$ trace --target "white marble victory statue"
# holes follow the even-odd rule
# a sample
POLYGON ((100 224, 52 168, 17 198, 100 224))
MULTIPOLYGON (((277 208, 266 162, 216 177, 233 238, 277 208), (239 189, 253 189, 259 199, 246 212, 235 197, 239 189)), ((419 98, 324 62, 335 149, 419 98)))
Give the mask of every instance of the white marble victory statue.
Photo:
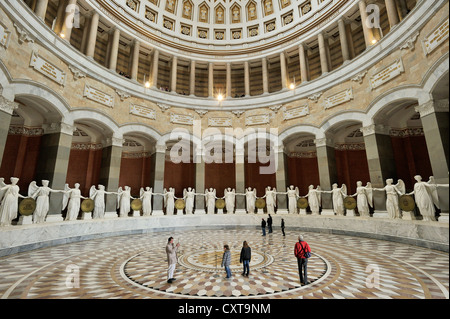
POLYGON ((440 208, 437 190, 436 184, 433 177, 431 176, 429 182, 422 181, 422 178, 419 174, 413 177, 416 181, 414 186, 414 190, 407 195, 415 194, 415 202, 424 221, 436 221, 435 215, 436 211, 435 206, 439 209, 440 208))
POLYGON ((142 202, 142 206, 143 216, 150 216, 152 211, 152 198, 153 192, 152 188, 148 187, 145 188, 145 191, 143 187, 140 190, 140 199, 142 202))
POLYGON ((373 208, 373 190, 372 186, 370 182, 368 182, 366 186, 363 186, 361 181, 357 181, 357 184, 356 193, 352 195, 352 197, 357 196, 357 205, 358 213, 363 217, 370 217, 370 210, 369 206, 373 208))
POLYGON ((399 204, 399 196, 404 195, 405 193, 405 184, 400 178, 395 186, 393 183, 393 179, 390 178, 386 180, 386 186, 383 188, 374 188, 374 190, 381 191, 385 191, 387 196, 386 199, 386 209, 388 213, 389 218, 394 219, 398 219, 402 217, 402 216, 399 204))
POLYGON ((236 194, 235 189, 232 189, 229 187, 224 190, 224 195, 227 213, 228 214, 232 214, 234 213, 235 203, 235 198, 236 194))
POLYGON ((12 221, 17 218, 18 210, 18 197, 27 198, 19 194, 20 189, 17 184, 19 179, 15 177, 10 177, 11 184, 4 184, 4 179, 0 177, 0 226, 10 226, 12 221))
POLYGON ((313 185, 310 185, 309 188, 308 193, 305 197, 309 198, 308 199, 308 203, 312 213, 312 215, 319 215, 321 199, 321 190, 319 185, 315 190, 313 185))
POLYGON ((215 209, 216 191, 215 189, 211 188, 208 190, 207 188, 205 191, 205 202, 207 210, 207 214, 214 214, 215 209))
POLYGON ((265 195, 264 194, 263 199, 265 196, 266 200, 266 204, 267 212, 269 214, 273 214, 275 213, 276 201, 276 188, 271 189, 271 188, 269 185, 267 188, 266 186, 265 195))
POLYGON ((119 210, 119 217, 127 217, 131 209, 130 204, 132 196, 131 195, 131 189, 128 185, 123 187, 125 188, 119 187, 117 194, 117 207, 119 210))
POLYGON ((255 210, 256 194, 256 189, 251 190, 253 189, 250 187, 249 186, 246 190, 245 194, 246 198, 247 213, 250 214, 254 214, 255 210))
POLYGON ((116 192, 107 192, 104 185, 98 185, 98 189, 96 189, 95 185, 92 185, 89 192, 89 198, 93 200, 94 200, 93 220, 94 219, 99 219, 104 218, 105 214, 105 194, 119 194, 116 192))
POLYGON ((336 183, 332 185, 332 190, 330 191, 321 191, 324 193, 331 193, 332 195, 332 200, 334 213, 339 216, 344 216, 345 214, 344 199, 347 195, 347 188, 345 184, 342 185, 340 189, 336 183))
POLYGON ((49 196, 51 192, 64 192, 59 190, 54 190, 49 187, 48 188, 49 182, 48 180, 42 180, 42 187, 37 186, 36 182, 34 181, 31 182, 28 188, 28 196, 36 200, 36 207, 32 217, 33 223, 44 223, 49 210, 49 196))
POLYGON ((288 205, 288 210, 290 214, 294 214, 298 212, 297 207, 297 200, 299 196, 299 188, 291 185, 288 189, 287 187, 288 205))
POLYGON ((183 197, 185 201, 185 206, 186 214, 193 214, 195 197, 195 189, 188 187, 188 189, 184 189, 183 192, 183 197))
POLYGON ((170 187, 168 192, 165 188, 163 191, 164 205, 166 208, 166 215, 172 215, 174 214, 175 204, 175 189, 171 187, 170 187))
POLYGON ((80 211, 81 203, 81 198, 86 199, 86 197, 83 197, 79 188, 80 184, 75 182, 73 190, 70 188, 68 184, 65 184, 65 187, 63 199, 63 211, 67 206, 67 214, 65 218, 65 221, 76 220, 80 211))

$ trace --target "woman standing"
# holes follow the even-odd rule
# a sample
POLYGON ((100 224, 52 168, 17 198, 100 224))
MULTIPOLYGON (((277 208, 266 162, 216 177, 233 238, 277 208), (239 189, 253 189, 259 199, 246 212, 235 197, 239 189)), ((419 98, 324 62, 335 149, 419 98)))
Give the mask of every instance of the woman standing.
POLYGON ((224 252, 222 262, 222 267, 224 267, 227 275, 226 278, 231 278, 232 274, 231 273, 230 267, 231 261, 231 254, 230 249, 228 245, 224 245, 224 252))
POLYGON ((249 273, 249 266, 251 259, 251 249, 246 241, 244 241, 243 244, 243 246, 241 250, 240 259, 240 263, 243 263, 243 271, 242 275, 248 277, 249 273))

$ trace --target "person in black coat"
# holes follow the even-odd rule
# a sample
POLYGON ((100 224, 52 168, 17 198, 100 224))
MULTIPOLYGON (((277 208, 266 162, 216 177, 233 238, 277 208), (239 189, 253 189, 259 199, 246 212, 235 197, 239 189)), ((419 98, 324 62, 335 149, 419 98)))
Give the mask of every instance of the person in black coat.
POLYGON ((271 233, 272 233, 272 218, 270 214, 267 216, 269 216, 267 220, 268 232, 271 233))
POLYGON ((240 259, 240 263, 243 263, 243 271, 242 275, 248 277, 249 273, 249 266, 251 259, 251 249, 246 241, 243 242, 243 247, 241 250, 240 259))
POLYGON ((281 220, 281 228, 283 235, 284 237, 285 235, 285 230, 284 232, 285 227, 285 223, 283 217, 281 220))
POLYGON ((266 220, 265 222, 264 218, 262 218, 261 226, 263 235, 261 236, 266 236, 266 232, 265 228, 266 226, 266 220))

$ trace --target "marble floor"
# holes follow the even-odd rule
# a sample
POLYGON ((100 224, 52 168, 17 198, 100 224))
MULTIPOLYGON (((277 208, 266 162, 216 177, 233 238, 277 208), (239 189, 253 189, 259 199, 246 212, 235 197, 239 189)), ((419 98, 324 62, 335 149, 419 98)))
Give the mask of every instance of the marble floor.
POLYGON ((311 283, 305 286, 300 285, 297 262, 292 252, 299 233, 286 230, 286 238, 277 230, 263 237, 257 228, 236 229, 180 230, 172 232, 159 232, 128 236, 111 237, 73 243, 36 250, 0 258, 0 296, 4 299, 78 299, 205 298, 252 298, 355 299, 449 299, 449 253, 402 244, 371 239, 329 234, 304 232, 304 237, 311 247, 313 254, 308 263, 308 279, 311 283), (169 236, 180 242, 179 261, 175 274, 176 280, 171 284, 167 283, 167 266, 165 246, 169 236), (252 259, 249 277, 243 277, 238 255, 245 239, 252 248, 252 259), (232 255, 232 278, 226 279, 224 270, 221 266, 223 247, 225 243, 230 246, 232 255))

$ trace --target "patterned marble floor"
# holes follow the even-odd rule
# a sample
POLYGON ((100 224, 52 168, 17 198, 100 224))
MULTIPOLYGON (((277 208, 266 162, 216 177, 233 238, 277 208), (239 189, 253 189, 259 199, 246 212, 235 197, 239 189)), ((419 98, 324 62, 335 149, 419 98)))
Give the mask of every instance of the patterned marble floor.
POLYGON ((79 298, 83 299, 200 298, 258 298, 349 299, 449 299, 449 254, 408 245, 356 237, 315 233, 302 233, 314 253, 308 263, 308 278, 311 284, 300 286, 296 259, 293 254, 293 249, 299 233, 287 230, 285 238, 277 231, 263 238, 257 229, 196 230, 153 233, 139 235, 112 237, 81 242, 41 249, 0 258, 0 296, 4 299, 60 299, 79 298), (182 244, 175 276, 177 280, 171 284, 167 283, 167 263, 165 253, 165 245, 170 235, 182 244), (241 275, 242 270, 238 255, 245 239, 252 248, 253 257, 248 278, 241 275), (230 246, 232 254, 232 279, 226 279, 224 269, 220 266, 224 243, 230 246))

